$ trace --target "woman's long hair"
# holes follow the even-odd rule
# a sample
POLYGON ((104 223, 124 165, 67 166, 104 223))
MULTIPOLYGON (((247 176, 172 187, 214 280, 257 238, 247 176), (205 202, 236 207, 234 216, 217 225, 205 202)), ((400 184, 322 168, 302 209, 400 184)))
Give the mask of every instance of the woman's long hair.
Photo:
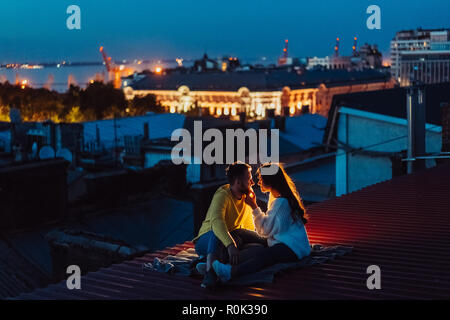
POLYGON ((291 215, 294 221, 301 220, 305 225, 307 222, 307 217, 306 212, 299 194, 294 183, 291 179, 287 174, 281 164, 270 163, 266 163, 261 166, 257 171, 258 178, 262 180, 263 184, 277 191, 281 195, 279 196, 287 199, 291 208, 291 215), (268 166, 277 166, 278 168, 277 172, 272 175, 266 175, 262 174, 260 169, 268 166))

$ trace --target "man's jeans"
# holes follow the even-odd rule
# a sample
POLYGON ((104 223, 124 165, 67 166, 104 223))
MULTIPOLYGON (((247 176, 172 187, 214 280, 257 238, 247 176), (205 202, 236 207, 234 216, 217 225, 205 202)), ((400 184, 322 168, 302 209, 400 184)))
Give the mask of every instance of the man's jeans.
MULTIPOLYGON (((227 263, 229 260, 228 252, 227 249, 217 237, 212 230, 202 235, 197 241, 196 240, 195 249, 198 255, 206 256, 211 253, 215 254, 216 257, 223 263, 227 263)), ((259 236, 256 232, 246 229, 236 229, 232 231, 231 230, 230 234, 234 240, 238 249, 241 250, 251 247, 256 246, 267 247, 267 239, 259 236)))

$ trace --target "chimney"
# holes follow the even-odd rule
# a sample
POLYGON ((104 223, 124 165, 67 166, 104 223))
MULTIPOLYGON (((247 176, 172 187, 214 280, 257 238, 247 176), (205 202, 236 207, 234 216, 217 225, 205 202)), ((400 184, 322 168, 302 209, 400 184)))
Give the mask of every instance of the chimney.
POLYGON ((100 131, 98 125, 96 125, 96 140, 97 148, 100 149, 100 145, 101 141, 100 136, 100 131))
POLYGON ((285 127, 286 117, 282 116, 277 116, 275 119, 275 129, 279 129, 281 132, 285 132, 285 127))
POLYGON ((143 126, 144 134, 144 140, 149 140, 149 123, 147 122, 145 122, 143 126))
MULTIPOLYGON (((413 159, 419 156, 425 156, 425 112, 426 108, 425 101, 425 90, 423 86, 415 86, 413 85, 407 89, 407 112, 408 130, 407 153, 408 159, 413 159)), ((425 160, 417 160, 408 162, 407 170, 408 174, 425 169, 425 160)))
POLYGON ((246 121, 246 112, 240 112, 239 115, 240 120, 242 125, 245 125, 246 121))

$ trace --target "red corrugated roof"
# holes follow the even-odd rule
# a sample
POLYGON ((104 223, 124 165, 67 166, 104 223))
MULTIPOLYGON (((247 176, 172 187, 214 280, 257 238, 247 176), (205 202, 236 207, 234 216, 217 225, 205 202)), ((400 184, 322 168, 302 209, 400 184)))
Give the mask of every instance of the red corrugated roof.
POLYGON ((18 297, 25 299, 89 299, 93 298, 118 299, 309 299, 450 299, 450 166, 445 165, 422 172, 374 185, 357 192, 308 207, 311 221, 306 225, 311 243, 352 245, 355 250, 350 254, 323 264, 287 272, 276 277, 275 283, 258 287, 224 288, 211 293, 201 288, 199 279, 142 271, 142 264, 154 258, 176 253, 193 245, 189 242, 91 273, 82 278, 82 290, 68 290, 64 282, 18 297), (369 265, 378 265, 381 269, 381 290, 368 290, 366 286, 368 275, 366 271, 369 265))

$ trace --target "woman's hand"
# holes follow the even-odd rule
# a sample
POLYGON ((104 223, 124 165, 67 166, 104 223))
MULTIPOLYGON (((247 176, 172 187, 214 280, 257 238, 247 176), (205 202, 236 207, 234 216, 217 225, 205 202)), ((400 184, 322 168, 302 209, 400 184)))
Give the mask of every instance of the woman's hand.
POLYGON ((249 205, 252 209, 253 210, 257 208, 258 206, 256 200, 256 196, 252 189, 246 196, 245 199, 245 203, 249 205))

